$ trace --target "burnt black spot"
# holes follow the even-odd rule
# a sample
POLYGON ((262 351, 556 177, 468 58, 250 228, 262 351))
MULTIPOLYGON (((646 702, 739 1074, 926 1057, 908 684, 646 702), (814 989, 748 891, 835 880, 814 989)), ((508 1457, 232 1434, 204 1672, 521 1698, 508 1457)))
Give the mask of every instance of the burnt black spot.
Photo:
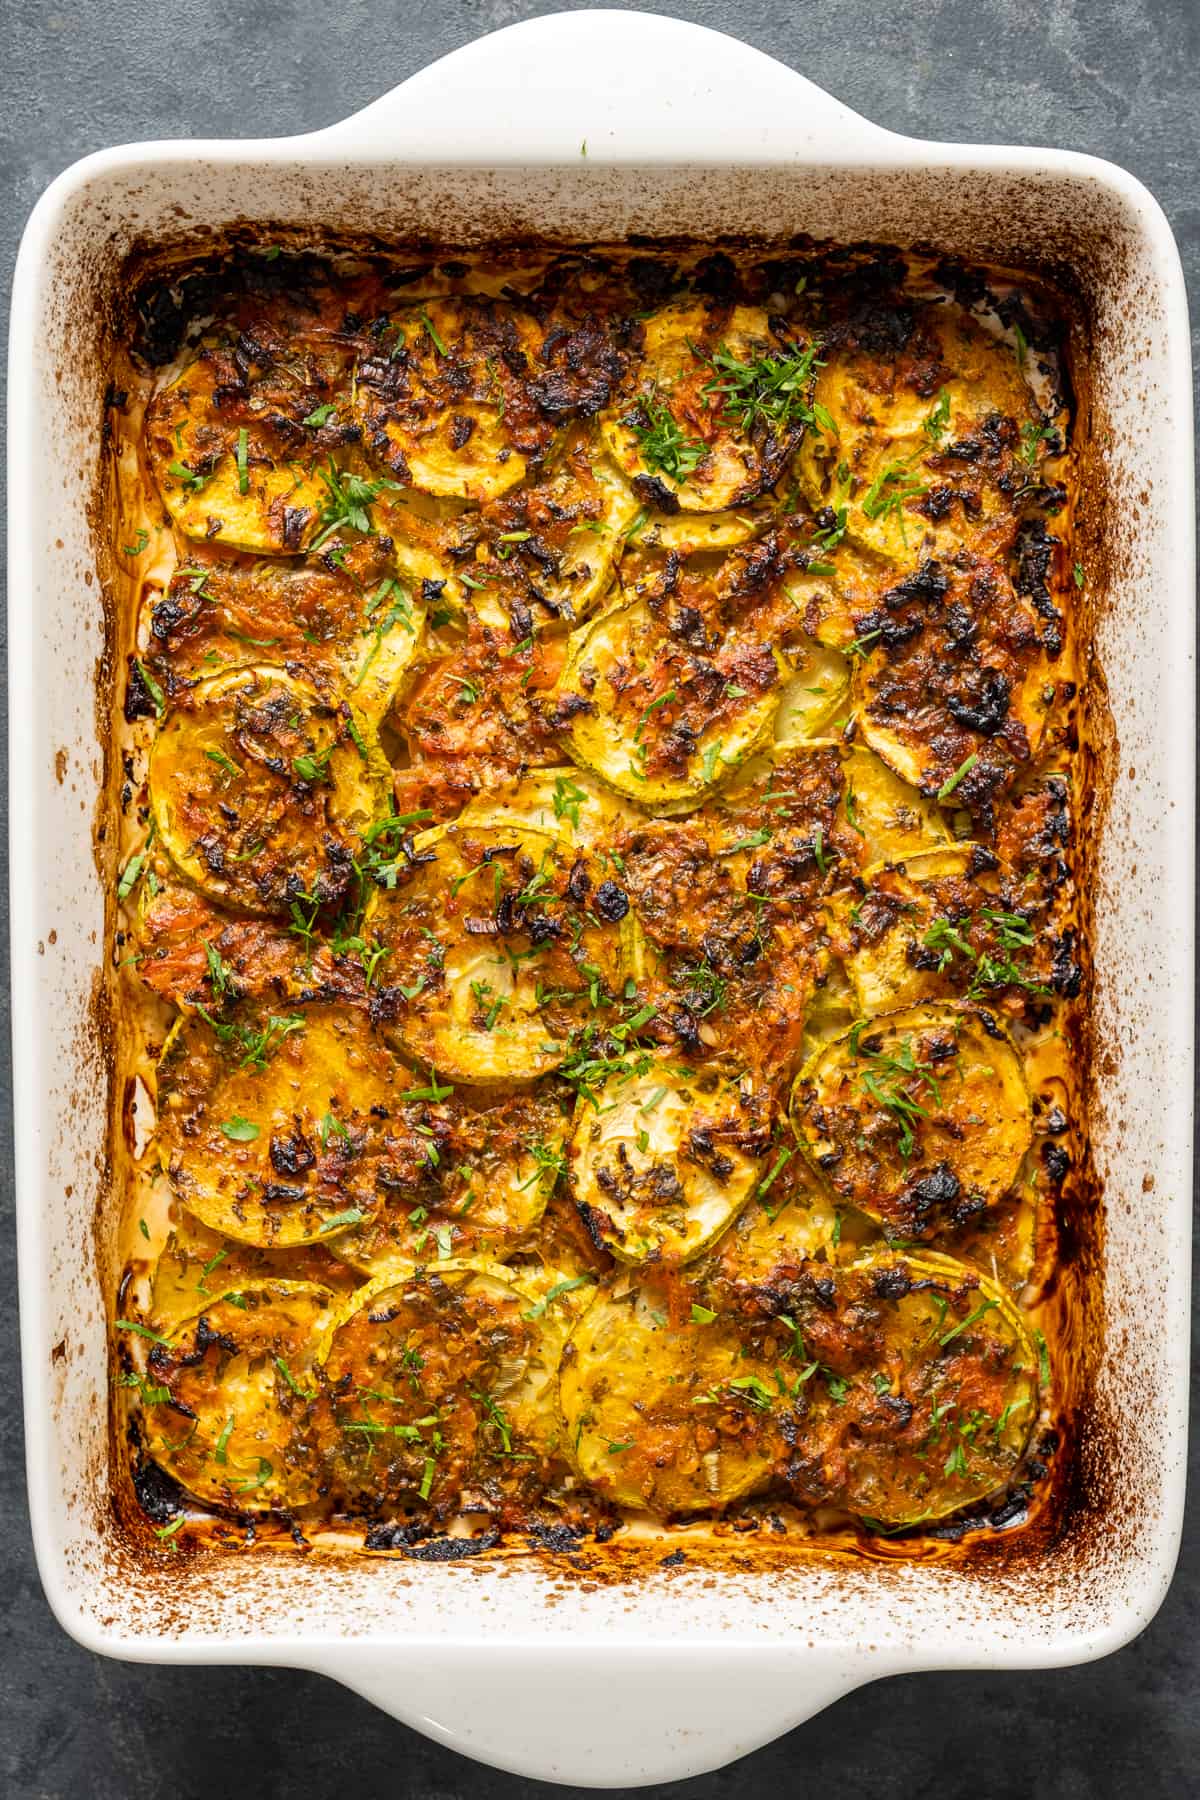
POLYGON ((291 1135, 276 1134, 272 1136, 270 1143, 270 1160, 277 1173, 283 1176, 298 1176, 314 1166, 316 1159, 315 1152, 300 1130, 296 1129, 291 1135))
POLYGON ((947 1163, 942 1163, 928 1174, 910 1185, 905 1192, 904 1199, 919 1227, 924 1229, 932 1218, 953 1208, 961 1195, 961 1182, 947 1163))
POLYGON ((133 1484, 138 1503, 145 1514, 156 1526, 168 1523, 184 1509, 185 1503, 183 1492, 178 1483, 156 1463, 147 1461, 142 1463, 133 1473, 133 1484))
POLYGON ((1070 1171, 1071 1161, 1069 1154, 1061 1145, 1051 1141, 1042 1144, 1041 1155, 1049 1180, 1056 1186, 1060 1186, 1070 1171))
POLYGON ((876 1296, 882 1299, 900 1299, 908 1294, 912 1286, 911 1279, 906 1268, 902 1266, 894 1266, 877 1272, 873 1280, 873 1288, 876 1296))
POLYGON ((596 890, 593 904, 598 915, 608 923, 617 923, 625 918, 629 910, 629 902, 626 894, 612 879, 605 879, 596 890))
POLYGON ((138 659, 131 654, 128 659, 128 676, 124 707, 125 720, 131 723, 140 718, 157 717, 158 706, 148 683, 146 672, 138 659))
POLYGON ((680 510, 680 502, 674 491, 659 477, 646 474, 640 474, 632 478, 631 484, 639 499, 647 506, 668 514, 677 514, 680 510))
POLYGON ((949 694, 947 698, 948 711, 957 723, 986 737, 994 737, 1002 729, 1008 716, 1011 693, 1011 681, 1002 673, 992 669, 983 669, 966 695, 949 694))

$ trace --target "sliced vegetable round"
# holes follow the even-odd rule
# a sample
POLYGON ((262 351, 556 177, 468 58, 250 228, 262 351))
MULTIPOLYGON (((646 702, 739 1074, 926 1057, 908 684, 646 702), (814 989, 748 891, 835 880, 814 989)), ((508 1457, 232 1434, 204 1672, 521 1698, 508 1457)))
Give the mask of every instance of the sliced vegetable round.
POLYGON ((1006 1034, 986 1012, 965 1006, 928 1005, 858 1021, 846 1034, 820 1049, 798 1076, 792 1095, 792 1119, 803 1148, 837 1194, 900 1236, 921 1239, 946 1226, 965 1223, 1011 1188, 1032 1135, 1031 1109, 1021 1061, 1006 1034))
POLYGON ((439 1517, 454 1513, 473 1484, 506 1458, 517 1473, 529 1468, 526 1458, 536 1454, 507 1409, 524 1392, 531 1362, 540 1356, 539 1320, 527 1318, 531 1303, 504 1271, 482 1263, 452 1262, 384 1275, 353 1294, 333 1318, 320 1351, 324 1379, 314 1432, 338 1500, 371 1513, 426 1501, 439 1517))
POLYGON ((817 1257, 833 1259, 841 1236, 838 1210, 832 1198, 793 1145, 772 1145, 763 1160, 763 1173, 752 1198, 695 1273, 719 1293, 745 1290, 777 1290, 817 1257))
POLYGON ((1061 624, 1052 620, 1044 629, 1032 600, 1016 593, 1001 564, 962 554, 946 565, 929 561, 883 596, 891 639, 882 636, 855 667, 853 690, 860 738, 911 785, 944 804, 978 813, 991 807, 992 798, 1039 749, 1058 694, 1053 662, 1061 647, 1061 624))
POLYGON ((600 1293, 574 1330, 562 1357, 559 1387, 566 1441, 580 1475, 611 1502, 661 1515, 720 1510, 765 1483, 787 1452, 783 1429, 791 1420, 787 1396, 774 1378, 778 1359, 758 1350, 734 1322, 649 1284, 626 1290, 600 1293))
POLYGON ((293 904, 324 905, 339 900, 349 887, 358 840, 382 804, 387 768, 365 720, 320 702, 312 689, 278 669, 229 670, 197 685, 163 720, 150 755, 150 798, 159 838, 180 871, 206 894, 247 912, 289 916, 293 904))
POLYGON ((458 816, 459 825, 503 831, 524 829, 553 834, 587 847, 602 845, 619 820, 632 816, 613 794, 586 771, 573 764, 535 770, 502 787, 492 788, 469 801, 458 816))
POLYGON ((859 839, 859 863, 862 868, 885 862, 898 862, 912 855, 946 844, 949 836, 944 819, 936 805, 927 800, 868 749, 853 747, 843 753, 845 784, 842 811, 847 824, 859 839))
POLYGON ((484 1254, 499 1261, 529 1245, 562 1169, 568 1121, 560 1096, 545 1084, 531 1090, 506 1093, 475 1089, 451 1091, 446 1083, 439 1098, 408 1102, 405 1109, 406 1129, 421 1140, 422 1160, 417 1178, 401 1187, 388 1182, 381 1203, 363 1223, 338 1236, 332 1247, 339 1257, 374 1277, 418 1263, 484 1254))
POLYGON ((300 1428, 315 1388, 312 1362, 335 1297, 322 1285, 297 1281, 246 1281, 240 1288, 221 1294, 173 1332, 168 1342, 152 1344, 141 1386, 146 1453, 200 1501, 245 1512, 302 1506, 316 1499, 322 1478, 319 1464, 304 1447, 300 1428))
POLYGON ((368 449, 401 483, 435 496, 453 496, 483 502, 512 488, 525 477, 529 452, 543 455, 551 435, 531 419, 524 379, 511 370, 526 365, 539 353, 541 334, 529 312, 480 298, 431 297, 419 305, 398 307, 378 336, 378 348, 360 360, 355 371, 354 408, 368 449))
POLYGON ((836 432, 808 433, 796 463, 806 495, 814 506, 847 507, 846 528, 850 539, 895 563, 912 566, 925 555, 946 553, 1014 530, 1020 502, 1013 497, 1028 483, 1045 450, 1036 405, 1013 352, 954 304, 937 302, 917 311, 905 346, 898 350, 849 337, 825 348, 813 398, 835 424, 836 432))
POLYGON ((184 372, 154 397, 147 411, 145 438, 149 462, 166 507, 178 528, 190 538, 259 553, 297 554, 307 549, 317 535, 331 495, 321 473, 331 465, 327 446, 340 441, 335 402, 346 378, 346 352, 335 346, 281 335, 272 325, 260 323, 255 330, 206 346, 184 372))
POLYGON ((778 745, 809 741, 832 729, 831 723, 844 705, 850 687, 850 671, 845 657, 840 652, 813 641, 795 660, 795 672, 784 686, 774 724, 774 736, 778 745))
MULTIPOLYGON (((864 871, 865 894, 838 908, 845 964, 861 1013, 870 1016, 926 1000, 952 997, 963 985, 949 973, 963 960, 956 947, 963 942, 964 911, 960 902, 976 892, 969 878, 976 847, 971 844, 914 853, 899 864, 888 863, 864 871), (939 896, 951 911, 939 917, 939 896)), ((964 909, 967 922, 971 911, 969 902, 964 909)), ((974 958, 968 943, 967 961, 974 958)))
POLYGON ((605 612, 571 637, 558 695, 558 713, 571 754, 623 796, 650 810, 669 814, 694 809, 768 736, 790 666, 777 650, 754 655, 752 687, 735 679, 743 657, 732 643, 714 655, 691 651, 666 633, 647 600, 637 599, 605 612))
POLYGON ((601 426, 610 449, 644 503, 666 511, 719 512, 749 501, 777 482, 809 418, 815 349, 774 330, 764 309, 742 306, 720 309, 688 304, 667 307, 646 321, 636 389, 623 395, 602 417, 601 426))
POLYGON ((635 1073, 618 1072, 579 1102, 567 1158, 574 1199, 594 1239, 625 1262, 657 1261, 679 1265, 696 1256, 724 1230, 749 1197, 760 1174, 765 1134, 759 1097, 708 1069, 682 1073, 665 1058, 643 1059, 649 1065, 635 1073))
POLYGON ((169 1176, 179 1199, 206 1224, 238 1241, 271 1249, 323 1242, 373 1216, 386 1192, 422 1193, 429 1141, 407 1121, 403 1101, 419 1081, 376 1036, 358 1009, 311 1005, 283 1012, 242 1005, 223 1015, 201 1011, 178 1022, 168 1039, 158 1070, 159 1141, 169 1176))
POLYGON ((567 1060, 573 1036, 589 1019, 593 1007, 612 1000, 623 986, 629 902, 621 883, 561 839, 528 830, 458 826, 434 828, 413 840, 406 867, 396 864, 395 888, 381 890, 368 922, 390 952, 377 1007, 387 1032, 411 1053, 450 1080, 480 1085, 539 1077, 567 1060))
POLYGON ((821 1287, 799 1285, 792 1295, 789 1318, 819 1374, 812 1384, 813 1404, 792 1470, 802 1498, 833 1501, 884 1527, 910 1526, 944 1517, 1002 1490, 1017 1476, 1039 1410, 1039 1358, 1020 1313, 1003 1290, 986 1277, 947 1256, 873 1254, 834 1271, 821 1287))
POLYGON ((385 712, 420 643, 426 609, 395 577, 395 562, 378 537, 356 537, 347 542, 330 540, 319 553, 302 560, 252 560, 195 549, 175 570, 167 590, 152 608, 149 666, 164 680, 198 681, 209 675, 215 663, 224 669, 260 664, 265 656, 308 681, 325 701, 347 695, 357 710, 376 720, 385 712))

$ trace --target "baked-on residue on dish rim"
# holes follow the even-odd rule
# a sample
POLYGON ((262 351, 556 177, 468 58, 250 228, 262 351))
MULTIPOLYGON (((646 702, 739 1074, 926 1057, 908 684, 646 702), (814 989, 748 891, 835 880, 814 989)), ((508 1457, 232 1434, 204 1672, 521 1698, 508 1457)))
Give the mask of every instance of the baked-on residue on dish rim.
POLYGON ((16 1071, 25 1371, 35 1534, 46 1590, 67 1626, 94 1648, 173 1661, 206 1656, 322 1667, 443 1739, 522 1772, 621 1783, 697 1771, 773 1735, 850 1685, 905 1666, 1063 1663, 1112 1649, 1142 1626, 1162 1597, 1178 1540, 1186 1370, 1191 934, 1183 917, 1162 918, 1161 893, 1189 890, 1190 737, 1181 753, 1170 732, 1190 720, 1192 515, 1186 310, 1174 243, 1153 199, 1121 170, 1064 152, 931 148, 879 132, 788 71, 729 40, 672 21, 603 13, 537 21, 460 53, 344 127, 302 142, 165 146, 105 153, 63 176, 34 216, 17 273, 12 372, 12 693, 14 1002, 22 1033, 16 1071), (87 533, 105 285, 124 249, 193 220, 354 215, 385 232, 423 218, 431 235, 501 232, 531 207, 570 236, 608 237, 633 228, 714 236, 738 228, 750 180, 762 204, 819 235, 923 237, 933 217, 957 249, 1073 268, 1089 308, 1095 400, 1089 455, 1102 456, 1111 500, 1103 520, 1083 520, 1107 572, 1097 624, 1106 665, 1130 671, 1112 696, 1123 761, 1098 859, 1097 995, 1106 1054, 1091 1127, 1109 1198, 1108 1335, 1098 1371, 1096 1416, 1122 1432, 1119 1460, 1089 1423, 1083 1450, 1092 1505, 1034 1582, 1003 1589, 924 1567, 888 1572, 865 1592, 846 1569, 758 1589, 666 1571, 641 1592, 634 1642, 617 1597, 575 1592, 569 1613, 544 1609, 545 1585, 505 1576, 505 1669, 491 1661, 464 1708, 463 1674, 478 1663, 493 1591, 476 1580, 432 1587, 417 1569, 388 1569, 411 1623, 397 1633, 343 1570, 335 1629, 313 1630, 303 1576, 280 1591, 261 1565, 227 1581, 136 1580, 104 1522, 108 1477, 102 1417, 103 1320, 85 1261, 103 1126, 89 1008, 102 890, 90 877, 93 612, 84 631, 93 550, 87 533), (631 1728, 619 1745, 572 1699, 584 1664, 623 1705, 631 1728), (546 93, 500 126, 495 99, 545 77, 546 93), (713 151, 710 94, 718 85, 739 98, 713 151), (519 1701, 534 1680, 546 1701, 532 1742, 519 1701), (1145 1334, 1148 1317, 1180 1322, 1174 1334, 1145 1334), (663 106, 662 69, 672 70, 670 113, 663 106))

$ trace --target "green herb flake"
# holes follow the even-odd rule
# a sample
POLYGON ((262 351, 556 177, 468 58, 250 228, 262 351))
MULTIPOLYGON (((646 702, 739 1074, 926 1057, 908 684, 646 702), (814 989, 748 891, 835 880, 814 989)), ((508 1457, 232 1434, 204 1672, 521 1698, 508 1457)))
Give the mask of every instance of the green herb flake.
POLYGON ((241 1143, 254 1142, 260 1135, 260 1127, 240 1114, 235 1114, 230 1118, 220 1124, 220 1131, 231 1141, 241 1143))

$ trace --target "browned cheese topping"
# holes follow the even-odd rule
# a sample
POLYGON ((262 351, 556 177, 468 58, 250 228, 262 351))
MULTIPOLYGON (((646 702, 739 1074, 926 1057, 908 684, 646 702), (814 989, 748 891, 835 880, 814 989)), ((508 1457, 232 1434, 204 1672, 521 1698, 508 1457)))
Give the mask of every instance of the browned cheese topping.
POLYGON ((1051 1479, 1055 1377, 1038 1310, 1054 1271, 1062 1191, 1079 1162, 1075 1018, 1084 981, 1076 897, 1076 622, 1083 577, 1072 541, 1072 405, 1062 309, 1030 282, 879 249, 601 251, 442 258, 258 250, 176 267, 141 283, 111 396, 118 646, 126 681, 114 950, 125 1048, 125 1244, 114 1362, 138 1490, 166 1548, 257 1536, 449 1557, 506 1543, 606 1541, 701 1518, 717 1532, 875 1539, 1011 1527, 1033 1516, 1051 1479))

